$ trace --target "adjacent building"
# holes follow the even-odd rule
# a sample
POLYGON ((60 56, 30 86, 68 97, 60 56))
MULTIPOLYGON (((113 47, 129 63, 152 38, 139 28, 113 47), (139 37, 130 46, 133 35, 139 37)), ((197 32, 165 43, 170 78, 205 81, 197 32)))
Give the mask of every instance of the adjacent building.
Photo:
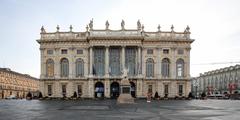
POLYGON ((201 73, 199 77, 192 78, 192 91, 195 95, 199 95, 204 92, 208 95, 215 94, 222 94, 226 93, 230 94, 236 92, 240 93, 240 65, 234 65, 236 66, 232 66, 215 70, 210 71, 202 74, 201 73))
POLYGON ((30 75, 18 73, 19 72, 12 71, 8 68, 0 68, 0 99, 6 98, 12 95, 17 97, 18 98, 25 98, 28 92, 34 92, 38 90, 39 88, 39 80, 36 78, 30 76, 30 75))
POLYGON ((86 27, 86 31, 82 32, 74 32, 71 25, 69 31, 60 31, 59 25, 56 32, 47 32, 43 26, 41 29, 41 37, 36 41, 40 44, 41 58, 40 90, 43 94, 43 96, 54 97, 72 97, 75 91, 79 97, 91 98, 98 97, 114 98, 118 97, 120 88, 119 86, 122 79, 123 69, 128 68, 128 77, 131 84, 131 93, 133 97, 145 97, 148 92, 152 92, 154 94, 156 91, 162 97, 187 96, 191 89, 190 76, 190 56, 191 44, 194 40, 190 38, 189 26, 182 32, 174 32, 174 26, 171 26, 171 31, 161 31, 160 26, 156 32, 148 32, 144 30, 144 26, 138 20, 136 29, 129 29, 125 28, 125 22, 121 21, 121 29, 117 30, 112 30, 109 28, 110 24, 107 20, 105 29, 93 29, 93 22, 92 19, 86 27))

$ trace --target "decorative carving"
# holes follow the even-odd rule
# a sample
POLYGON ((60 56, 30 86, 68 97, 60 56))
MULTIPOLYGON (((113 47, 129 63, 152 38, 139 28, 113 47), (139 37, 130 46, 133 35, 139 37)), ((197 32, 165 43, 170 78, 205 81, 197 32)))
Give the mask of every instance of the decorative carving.
POLYGON ((88 33, 89 28, 87 24, 86 26, 86 30, 88 33))
POLYGON ((108 21, 108 19, 105 24, 106 28, 107 31, 109 29, 109 25, 110 25, 108 21))
POLYGON ((121 25, 122 30, 126 29, 125 28, 125 24, 124 20, 122 20, 121 25))
POLYGON ((190 28, 187 24, 186 30, 185 28, 185 32, 190 32, 190 28))
POLYGON ((140 30, 141 28, 141 24, 139 19, 137 22, 137 29, 140 30))

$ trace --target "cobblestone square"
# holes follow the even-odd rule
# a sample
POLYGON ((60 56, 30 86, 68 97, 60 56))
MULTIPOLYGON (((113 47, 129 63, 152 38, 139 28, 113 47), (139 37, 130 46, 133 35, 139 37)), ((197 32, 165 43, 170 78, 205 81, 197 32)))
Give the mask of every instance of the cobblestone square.
POLYGON ((115 100, 78 100, 74 101, 52 100, 30 100, 32 101, 24 100, 0 100, 0 119, 3 120, 53 120, 96 120, 148 120, 228 120, 239 120, 240 116, 240 101, 230 100, 171 100, 153 101, 150 103, 148 103, 144 100, 137 100, 135 104, 117 104, 115 100))

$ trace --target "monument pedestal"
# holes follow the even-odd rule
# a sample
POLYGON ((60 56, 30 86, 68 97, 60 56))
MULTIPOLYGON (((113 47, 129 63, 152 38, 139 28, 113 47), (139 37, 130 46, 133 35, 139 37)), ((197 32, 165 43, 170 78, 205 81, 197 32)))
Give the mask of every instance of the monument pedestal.
POLYGON ((121 86, 121 92, 117 100, 117 103, 124 104, 130 104, 134 103, 134 98, 131 96, 130 89, 131 86, 127 78, 125 77, 121 82, 120 88, 121 86))

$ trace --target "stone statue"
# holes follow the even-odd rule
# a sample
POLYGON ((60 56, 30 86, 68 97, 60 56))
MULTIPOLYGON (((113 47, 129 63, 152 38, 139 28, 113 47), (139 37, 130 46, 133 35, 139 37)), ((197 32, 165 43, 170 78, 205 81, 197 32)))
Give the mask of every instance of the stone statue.
POLYGON ((70 31, 71 33, 73 28, 71 24, 70 26, 69 29, 70 27, 70 31))
POLYGON ((90 20, 89 27, 91 31, 93 28, 93 20, 94 19, 90 20))
POLYGON ((124 29, 125 23, 123 19, 121 23, 121 28, 124 29))
POLYGON ((139 19, 137 22, 137 29, 140 30, 141 28, 141 24, 139 19))
POLYGON ((45 28, 44 30, 44 26, 42 26, 41 29, 41 33, 46 33, 45 28))
POLYGON ((58 24, 56 28, 57 30, 58 33, 60 29, 59 25, 58 24))
POLYGON ((109 28, 109 24, 110 25, 108 21, 108 19, 105 24, 106 26, 106 30, 110 29, 109 28))
POLYGON ((172 24, 171 29, 172 33, 174 30, 174 26, 172 24))
POLYGON ((129 75, 127 75, 128 73, 128 69, 124 68, 123 71, 123 78, 125 78, 129 75))
POLYGON ((162 31, 160 30, 161 26, 159 24, 158 27, 158 32, 162 31))

